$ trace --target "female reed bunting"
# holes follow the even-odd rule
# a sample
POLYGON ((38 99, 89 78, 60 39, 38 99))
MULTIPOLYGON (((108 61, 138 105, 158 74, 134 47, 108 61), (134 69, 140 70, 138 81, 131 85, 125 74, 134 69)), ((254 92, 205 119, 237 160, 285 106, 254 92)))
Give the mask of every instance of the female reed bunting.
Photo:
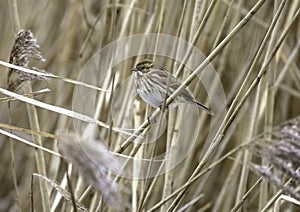
MULTIPOLYGON (((152 60, 145 59, 140 62, 131 70, 135 72, 135 83, 137 92, 144 101, 152 106, 156 108, 162 106, 165 96, 166 90, 168 98, 182 83, 164 68, 156 64, 152 60), (169 83, 168 90, 167 89, 168 79, 169 83)), ((196 101, 193 97, 190 91, 184 89, 174 100, 169 106, 171 108, 176 106, 180 103, 190 103, 197 106, 202 109, 210 115, 214 115, 214 112, 202 104, 196 101)))

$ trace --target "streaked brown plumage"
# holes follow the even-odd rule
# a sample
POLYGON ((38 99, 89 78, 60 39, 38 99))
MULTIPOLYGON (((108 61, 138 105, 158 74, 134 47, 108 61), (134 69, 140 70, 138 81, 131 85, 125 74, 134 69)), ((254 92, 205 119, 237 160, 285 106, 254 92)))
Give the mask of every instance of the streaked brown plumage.
MULTIPOLYGON (((177 79, 170 73, 164 68, 147 59, 140 62, 131 70, 135 72, 135 82, 136 88, 138 93, 145 102, 156 108, 161 106, 164 99, 167 86, 168 79, 170 75, 169 85, 167 93, 167 97, 171 95, 182 83, 177 79)), ((185 102, 186 103, 190 103, 195 105, 202 109, 211 115, 215 113, 205 106, 195 100, 190 92, 185 88, 180 95, 175 98, 175 100, 168 107, 175 107, 179 103, 185 102)))

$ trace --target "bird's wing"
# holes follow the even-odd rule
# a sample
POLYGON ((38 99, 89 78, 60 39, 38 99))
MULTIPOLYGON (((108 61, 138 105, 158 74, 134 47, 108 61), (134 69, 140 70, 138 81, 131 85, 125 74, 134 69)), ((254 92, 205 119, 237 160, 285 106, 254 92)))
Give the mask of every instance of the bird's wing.
MULTIPOLYGON (((152 73, 154 78, 155 74, 157 78, 158 77, 167 84, 168 80, 170 80, 169 82, 169 90, 168 88, 170 94, 169 95, 175 91, 182 83, 179 79, 174 77, 170 72, 166 71, 160 71, 165 69, 161 67, 161 70, 154 70, 152 73), (169 78, 170 76, 170 79, 169 78)), ((185 88, 182 92, 181 94, 184 99, 188 101, 194 99, 189 91, 185 88)), ((166 89, 165 87, 164 89, 166 89)))

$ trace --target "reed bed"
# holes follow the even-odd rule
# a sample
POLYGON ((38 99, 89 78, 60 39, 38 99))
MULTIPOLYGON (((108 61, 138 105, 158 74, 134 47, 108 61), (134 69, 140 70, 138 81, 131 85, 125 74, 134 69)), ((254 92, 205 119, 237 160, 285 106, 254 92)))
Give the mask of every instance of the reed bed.
POLYGON ((0 2, 0 112, 0 182, 0 211, 226 211, 300 211, 299 181, 300 149, 300 53, 300 2, 281 0, 266 1, 200 0, 161 1, 115 0, 81 0, 65 1, 9 0, 0 2), (137 95, 131 70, 141 59, 152 59, 179 78, 192 92, 196 100, 210 107, 216 115, 211 116, 191 105, 181 103, 178 108, 168 109, 167 105, 181 92, 181 86, 171 97, 166 97, 165 106, 157 109, 148 105, 137 95))

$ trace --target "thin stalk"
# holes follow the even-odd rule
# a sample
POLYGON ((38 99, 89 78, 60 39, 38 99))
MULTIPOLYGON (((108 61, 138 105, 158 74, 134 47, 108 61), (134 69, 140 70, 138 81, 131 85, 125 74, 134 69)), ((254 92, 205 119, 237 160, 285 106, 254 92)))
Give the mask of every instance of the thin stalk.
POLYGON ((212 49, 215 49, 219 42, 220 42, 222 34, 224 33, 224 31, 226 24, 225 26, 227 19, 228 21, 230 11, 231 11, 232 6, 233 2, 233 0, 230 0, 230 2, 229 6, 228 6, 224 17, 221 25, 213 45, 212 49))
MULTIPOLYGON (((272 60, 274 56, 286 37, 289 31, 298 18, 300 11, 300 9, 298 9, 292 20, 289 25, 285 28, 278 41, 272 51, 269 58, 268 58, 266 63, 261 69, 255 80, 253 81, 245 94, 237 105, 232 114, 228 112, 216 135, 213 140, 212 144, 204 156, 202 160, 194 171, 190 178, 191 180, 193 176, 197 174, 206 163, 211 156, 214 151, 222 140, 222 136, 226 131, 228 127, 228 126, 233 120, 240 109, 254 89, 258 84, 262 76, 266 73, 268 66, 272 60), (229 119, 226 118, 229 117, 229 119), (228 115, 231 114, 230 116, 228 115)), ((177 205, 178 201, 182 198, 186 190, 184 190, 181 194, 177 196, 177 197, 174 201, 174 206, 177 205)), ((255 8, 256 10, 264 2, 260 1, 253 7, 251 11, 255 8)), ((230 111, 234 110, 233 109, 232 105, 229 110, 230 111)), ((179 90, 180 88, 176 89, 179 90)), ((170 99, 172 96, 171 94, 170 99)))
MULTIPOLYGON (((267 97, 265 116, 264 131, 266 132, 264 137, 267 140, 271 139, 271 134, 267 132, 271 132, 273 127, 274 104, 275 100, 275 93, 274 84, 276 76, 276 69, 278 60, 276 61, 272 60, 274 61, 270 63, 269 69, 267 73, 266 80, 266 89, 265 94, 267 97)), ((267 51, 265 55, 265 60, 267 59, 270 53, 272 48, 275 46, 282 20, 285 16, 281 16, 274 28, 267 51)), ((261 210, 267 202, 268 196, 268 183, 265 181, 263 181, 260 186, 259 201, 259 205, 258 210, 261 210)), ((278 1, 274 1, 274 8, 278 8, 278 1)), ((262 161, 262 165, 264 166, 268 166, 268 162, 262 161)), ((282 5, 286 3, 285 1, 282 1, 281 4, 282 5)))
MULTIPOLYGON (((142 181, 137 179, 138 180, 133 180, 132 185, 132 211, 139 211, 139 209, 141 202, 143 198, 142 196, 143 192, 143 188, 144 184, 142 181)), ((138 160, 134 160, 133 164, 133 168, 134 176, 140 176, 141 170, 142 172, 142 162, 138 160)), ((144 158, 144 153, 145 149, 143 145, 138 151, 136 155, 139 158, 144 158)), ((133 117, 135 118, 134 123, 136 126, 139 126, 142 121, 142 117, 137 115, 133 117)), ((137 107, 139 111, 136 111, 137 114, 141 114, 140 107, 137 107)))
MULTIPOLYGON (((214 212, 221 211, 221 210, 228 211, 228 208, 231 202, 227 199, 231 197, 226 197, 228 193, 228 190, 233 186, 234 178, 239 178, 239 176, 235 174, 238 172, 241 159, 242 159, 242 153, 244 152, 239 152, 237 157, 235 158, 234 163, 225 181, 224 182, 224 186, 222 186, 222 188, 218 197, 218 198, 215 203, 212 211, 214 212)), ((229 195, 227 196, 232 196, 230 195, 229 195)))
MULTIPOLYGON (((175 175, 173 167, 173 162, 176 157, 176 152, 169 151, 168 157, 166 161, 165 170, 164 182, 163 193, 162 197, 163 199, 170 195, 173 189, 174 175, 175 175)), ((167 137, 166 150, 169 150, 173 148, 175 149, 179 146, 176 141, 177 141, 178 136, 175 135, 173 130, 174 128, 175 123, 175 119, 172 114, 169 117, 167 131, 167 137)), ((169 206, 168 204, 164 204, 161 209, 161 211, 166 211, 169 206)))
MULTIPOLYGON (((246 136, 246 141, 250 141, 256 134, 257 132, 257 128, 260 118, 259 113, 259 109, 260 109, 263 96, 263 85, 261 85, 265 83, 260 82, 256 91, 255 100, 254 100, 252 113, 250 117, 250 120, 249 129, 246 136)), ((252 154, 248 151, 244 153, 243 160, 243 164, 240 179, 236 197, 236 202, 239 202, 240 200, 243 196, 246 190, 247 186, 249 171, 249 163, 251 162, 252 154)))
POLYGON ((179 194, 190 186, 205 174, 210 171, 216 166, 218 165, 226 159, 238 151, 242 149, 244 145, 247 145, 247 143, 244 144, 239 146, 230 151, 223 156, 218 160, 213 163, 202 171, 200 172, 183 185, 179 188, 177 189, 170 195, 156 204, 151 208, 147 211, 150 212, 154 211, 160 207, 168 201, 175 197, 175 196, 179 194))
MULTIPOLYGON (((11 138, 10 147, 10 157, 11 161, 10 165, 11 169, 12 179, 15 192, 15 197, 18 210, 19 211, 21 211, 21 206, 20 204, 18 184, 17 179, 15 163, 14 148, 13 140, 11 138)), ((20 29, 20 26, 18 12, 17 4, 15 0, 10 0, 8 1, 9 5, 11 20, 12 20, 15 34, 17 34, 20 29)), ((11 114, 10 109, 10 101, 8 104, 9 113, 11 114)), ((11 116, 9 116, 9 123, 11 123, 11 116)))
MULTIPOLYGON (((166 106, 168 106, 186 87, 197 75, 198 74, 210 63, 210 61, 214 59, 219 53, 232 39, 245 25, 251 18, 259 9, 263 4, 266 0, 260 0, 239 23, 224 39, 211 53, 203 62, 176 90, 173 94, 169 96, 166 102, 166 106)), ((138 135, 140 135, 143 130, 149 126, 149 122, 145 121, 136 131, 133 135, 128 138, 125 142, 118 147, 116 148, 115 152, 120 153, 122 153, 132 142, 136 137, 138 135)), ((150 120, 154 120, 159 114, 160 110, 158 107, 153 113, 150 120)))
MULTIPOLYGON (((196 0, 194 4, 194 7, 192 19, 190 35, 188 40, 191 41, 193 38, 196 33, 197 35, 197 32, 196 32, 199 28, 199 24, 201 24, 201 22, 199 21, 203 20, 204 16, 205 16, 205 12, 207 11, 208 0, 196 0)), ((192 3, 191 1, 190 3, 192 3)))
MULTIPOLYGON (((28 115, 31 129, 35 131, 40 131, 40 127, 38 119, 37 111, 35 106, 30 104, 26 104, 27 110, 28 115)), ((16 0, 9 0, 10 9, 11 13, 12 20, 15 32, 16 33, 21 29, 19 20, 18 11, 16 0)), ((46 172, 45 161, 44 155, 42 151, 36 149, 35 154, 36 164, 38 173, 39 173, 44 176, 47 176, 46 172)), ((43 210, 46 211, 50 211, 50 202, 47 184, 46 182, 41 182, 41 186, 40 187, 42 202, 43 210)), ((24 88, 24 93, 32 93, 31 83, 28 81, 23 83, 25 84, 24 88)), ((35 143, 41 146, 42 146, 42 140, 41 136, 37 135, 32 135, 33 139, 35 143)), ((33 98, 32 94, 31 97, 33 98)))
MULTIPOLYGON (((191 42, 191 48, 189 49, 188 50, 185 56, 178 69, 174 75, 176 77, 180 76, 179 75, 182 71, 189 58, 193 51, 193 46, 195 46, 200 37, 200 35, 202 31, 203 30, 206 23, 214 8, 217 1, 216 0, 212 0, 203 18, 201 23, 194 36, 192 41, 191 42)), ((194 74, 197 74, 201 71, 197 71, 199 72, 194 74)), ((192 77, 195 78, 195 77, 196 76, 192 77)), ((187 83, 186 85, 188 85, 187 83)), ((174 93, 176 93, 175 91, 174 93)))
MULTIPOLYGON (((17 179, 16 170, 16 166, 14 152, 14 144, 11 138, 10 147, 10 153, 11 163, 10 163, 12 178, 13 184, 15 191, 15 197, 18 210, 19 212, 23 211, 21 209, 20 201, 19 196, 20 198, 19 192, 17 179)), ((33 208, 33 205, 32 206, 33 208)))
MULTIPOLYGON (((274 16, 274 18, 264 38, 262 43, 259 48, 257 53, 255 56, 254 60, 251 65, 250 69, 242 85, 242 88, 243 88, 246 83, 251 75, 250 74, 254 69, 255 65, 257 62, 264 48, 267 43, 266 41, 268 40, 271 35, 271 32, 275 26, 275 22, 276 24, 278 19, 282 11, 285 4, 283 2, 274 16)), ((262 84, 260 83, 257 91, 254 103, 253 115, 251 116, 251 120, 249 128, 250 130, 247 137, 247 140, 251 140, 252 137, 256 134, 258 122, 260 120, 258 116, 259 114, 259 110, 263 93, 262 90, 262 84)), ((241 180, 239 185, 238 192, 236 199, 238 201, 242 196, 246 189, 247 182, 248 176, 248 165, 251 160, 251 154, 248 152, 246 152, 244 158, 244 162, 241 176, 241 180)), ((239 96, 239 95, 242 89, 240 90, 237 96, 239 96)))
MULTIPOLYGON (((266 212, 280 197, 284 192, 282 188, 281 190, 278 191, 267 203, 264 207, 264 208, 261 209, 261 212, 266 212)), ((292 181, 292 179, 290 179, 282 186, 284 187, 289 185, 292 181)))
MULTIPOLYGON (((300 51, 300 39, 299 39, 297 44, 290 55, 289 56, 285 62, 285 64, 283 68, 280 72, 278 77, 277 78, 275 83, 274 84, 274 88, 277 92, 278 87, 284 78, 287 74, 288 70, 289 71, 293 64, 293 61, 295 64, 295 60, 297 56, 300 51)), ((300 89, 300 86, 296 83, 295 83, 298 89, 300 89)), ((295 78, 297 78, 296 76, 295 78)))
POLYGON ((234 212, 235 212, 242 206, 245 201, 249 196, 256 188, 263 180, 263 179, 261 176, 251 187, 243 196, 239 202, 237 202, 237 204, 229 211, 234 212))
MULTIPOLYGON (((184 84, 188 84, 195 76, 195 74, 199 73, 201 71, 208 65, 209 61, 213 59, 221 49, 223 49, 227 44, 234 36, 238 32, 242 29, 242 28, 258 10, 262 5, 265 1, 266 0, 262 0, 258 2, 257 3, 250 11, 239 23, 227 36, 213 51, 206 59, 184 82, 170 97, 171 98, 177 95, 178 90, 178 94, 183 87, 184 89, 184 84)), ((206 163, 214 151, 215 149, 219 144, 222 138, 221 134, 224 134, 225 126, 225 124, 229 115, 232 110, 233 107, 231 106, 222 123, 214 139, 202 160, 194 171, 190 178, 191 179, 197 174, 206 163)), ((172 205, 174 205, 169 209, 173 209, 176 207, 180 200, 183 196, 185 194, 186 190, 185 190, 181 192, 180 193, 174 201, 172 205)))

